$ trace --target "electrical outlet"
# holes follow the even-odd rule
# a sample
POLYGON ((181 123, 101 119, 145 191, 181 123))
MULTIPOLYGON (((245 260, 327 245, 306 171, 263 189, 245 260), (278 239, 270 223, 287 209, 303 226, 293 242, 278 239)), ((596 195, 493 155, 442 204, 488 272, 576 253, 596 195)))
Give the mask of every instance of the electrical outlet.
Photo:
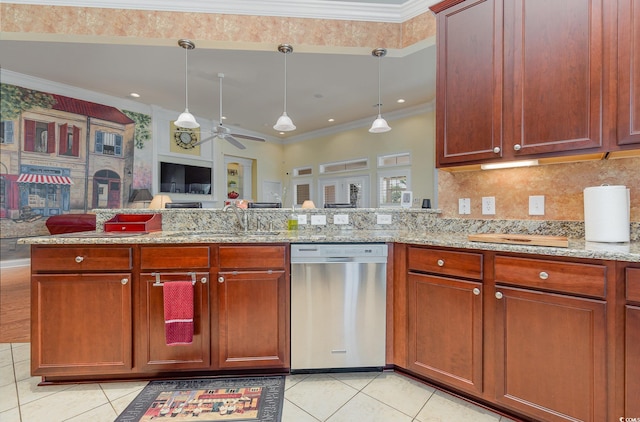
POLYGON ((392 223, 392 219, 391 215, 385 214, 377 214, 377 224, 380 225, 388 225, 392 223))
POLYGON ((459 214, 471 214, 470 205, 470 198, 460 198, 459 201, 459 214))
POLYGON ((311 225, 326 225, 326 215, 311 215, 311 225))
POLYGON ((495 215, 495 197, 482 197, 482 214, 485 215, 495 215))
POLYGON ((529 215, 545 215, 545 199, 544 195, 535 195, 533 196, 529 196, 529 215))
POLYGON ((305 214, 299 214, 298 216, 297 214, 298 221, 298 225, 306 225, 307 223, 307 215, 305 214))
POLYGON ((345 225, 349 223, 349 216, 345 214, 341 214, 337 215, 334 215, 333 222, 337 225, 345 225))

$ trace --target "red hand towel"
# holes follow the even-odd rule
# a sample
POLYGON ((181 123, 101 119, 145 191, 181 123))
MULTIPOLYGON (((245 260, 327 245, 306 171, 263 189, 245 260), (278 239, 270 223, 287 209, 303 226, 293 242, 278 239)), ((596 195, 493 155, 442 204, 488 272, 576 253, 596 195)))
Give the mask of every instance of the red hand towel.
POLYGON ((194 287, 191 281, 172 281, 163 283, 164 305, 165 329, 166 345, 192 344, 193 339, 194 328, 193 319, 193 291, 194 287))

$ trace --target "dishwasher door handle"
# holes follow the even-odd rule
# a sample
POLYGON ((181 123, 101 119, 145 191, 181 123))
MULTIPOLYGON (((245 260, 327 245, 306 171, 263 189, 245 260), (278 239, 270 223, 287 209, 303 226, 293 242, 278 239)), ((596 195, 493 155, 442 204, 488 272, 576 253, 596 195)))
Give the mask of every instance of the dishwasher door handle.
POLYGON ((351 257, 326 257, 325 260, 325 262, 329 263, 344 262, 353 262, 355 258, 351 257))

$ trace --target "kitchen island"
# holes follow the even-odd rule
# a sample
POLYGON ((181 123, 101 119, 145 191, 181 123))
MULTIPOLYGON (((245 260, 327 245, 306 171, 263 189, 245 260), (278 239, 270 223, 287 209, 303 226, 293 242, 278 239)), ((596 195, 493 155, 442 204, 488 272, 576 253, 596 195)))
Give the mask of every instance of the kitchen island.
MULTIPOLYGON (((634 338, 638 338, 640 243, 636 240, 625 244, 593 244, 571 237, 567 248, 469 242, 467 236, 470 227, 488 229, 473 222, 442 222, 433 214, 417 212, 415 220, 385 227, 330 227, 269 231, 225 232, 214 224, 206 224, 207 231, 167 225, 168 230, 143 234, 133 233, 118 234, 91 232, 27 239, 32 246, 32 374, 43 376, 43 383, 99 379, 145 379, 161 377, 248 373, 288 373, 290 366, 289 244, 296 243, 375 242, 390 245, 387 273, 387 315, 386 366, 513 414, 537 420, 607 420, 637 411, 638 375, 634 338), (187 346, 167 346, 164 342, 161 288, 153 285, 164 280, 194 279, 195 330, 193 343, 187 346)), ((357 216, 352 213, 350 221, 357 226, 357 216)), ((255 214, 268 220, 268 214, 255 214)))

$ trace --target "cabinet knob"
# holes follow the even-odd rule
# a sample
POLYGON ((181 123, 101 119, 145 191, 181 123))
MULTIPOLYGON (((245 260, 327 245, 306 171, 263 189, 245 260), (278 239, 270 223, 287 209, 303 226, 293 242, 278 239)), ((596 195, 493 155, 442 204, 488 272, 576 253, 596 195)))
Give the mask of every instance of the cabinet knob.
POLYGON ((128 278, 123 278, 122 280, 121 278, 121 283, 122 285, 126 285, 128 282, 129 281, 128 278))
POLYGON ((445 263, 444 260, 440 259, 437 261, 437 265, 441 267, 443 267, 445 263))
POLYGON ((75 262, 78 263, 79 263, 83 262, 84 258, 85 257, 80 256, 76 256, 75 258, 75 262))
POLYGON ((221 277, 218 277, 218 281, 219 283, 223 283, 225 280, 223 276, 219 276, 221 277))
POLYGON ((547 272, 542 271, 542 272, 539 273, 539 278, 543 280, 544 280, 548 279, 549 275, 547 272))
POLYGON ((514 148, 515 151, 520 151, 522 147, 521 146, 520 144, 515 144, 513 148, 514 148))
POLYGON ((478 296, 479 294, 480 296, 480 289, 478 288, 474 288, 472 291, 474 295, 478 296))
POLYGON ((495 154, 499 154, 501 152, 501 148, 499 147, 494 147, 493 151, 495 154))
POLYGON ((503 298, 503 294, 501 292, 497 292, 496 291, 495 296, 497 299, 501 299, 503 298))
POLYGON ((200 281, 201 281, 202 284, 206 284, 207 283, 207 279, 206 277, 202 277, 200 281))

